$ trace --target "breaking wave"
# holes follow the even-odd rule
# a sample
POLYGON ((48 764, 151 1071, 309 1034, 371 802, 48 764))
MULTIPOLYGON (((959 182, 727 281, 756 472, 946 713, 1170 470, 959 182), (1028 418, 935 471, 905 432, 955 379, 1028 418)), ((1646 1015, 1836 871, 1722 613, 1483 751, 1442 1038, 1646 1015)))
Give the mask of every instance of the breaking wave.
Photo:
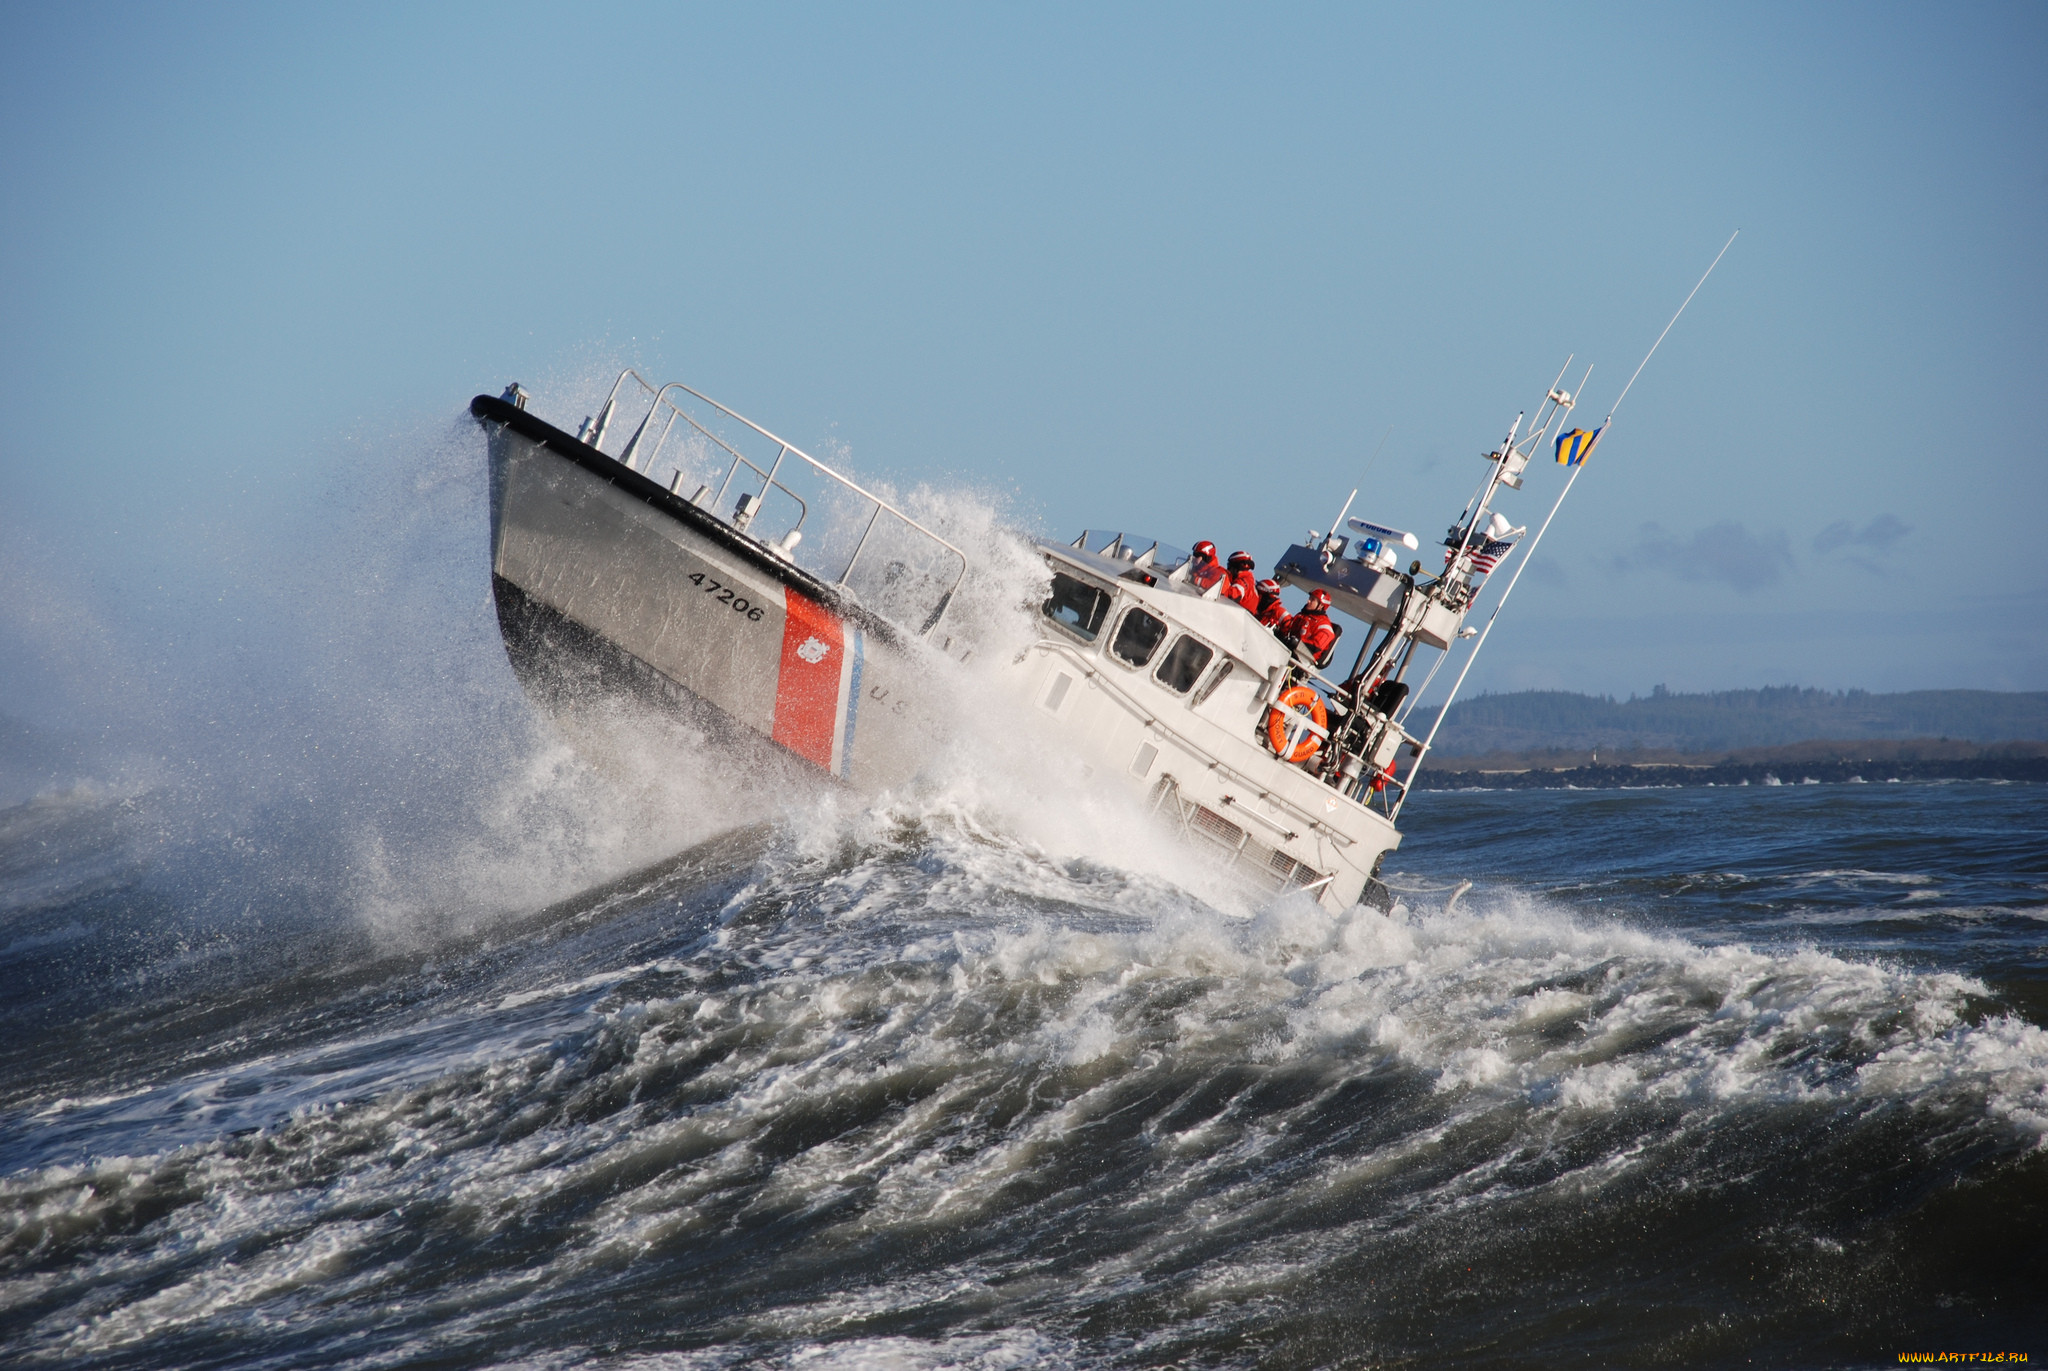
POLYGON ((302 984, 252 1009, 214 1063, 143 1080, 91 1082, 15 1117, 0 1196, 0 1302, 16 1343, 42 1361, 196 1361, 277 1351, 370 1364, 427 1357, 536 1364, 688 1353, 677 1365, 784 1359, 824 1346, 847 1365, 1390 1359, 1450 1346, 1689 1347, 1711 1359, 1764 1338, 1799 1340, 1804 1309, 1839 1300, 1848 1334, 1883 1327, 1916 1278, 1899 1245, 1935 1218, 1900 1192, 1986 1168, 2038 1198, 2048 1114, 2048 1033, 2014 1015, 1985 1013, 1981 981, 1801 951, 1708 945, 1585 918, 1525 893, 1333 917, 1303 899, 1234 918, 1161 881, 1017 841, 956 805, 903 803, 871 812, 828 798, 777 825, 723 838, 491 940, 302 984))

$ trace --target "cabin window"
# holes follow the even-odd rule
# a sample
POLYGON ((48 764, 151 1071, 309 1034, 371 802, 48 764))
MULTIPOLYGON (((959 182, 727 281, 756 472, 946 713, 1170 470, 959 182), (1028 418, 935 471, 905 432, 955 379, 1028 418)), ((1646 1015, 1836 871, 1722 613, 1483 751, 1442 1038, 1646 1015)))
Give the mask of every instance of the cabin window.
POLYGON ((1169 690, 1184 694, 1192 688, 1210 662, 1214 654, 1208 646, 1188 635, 1182 635, 1174 643, 1155 670, 1155 678, 1169 690))
POLYGON ((1043 604, 1042 611, 1046 617, 1091 641, 1097 636, 1111 600, 1109 593, 1075 578, 1056 573, 1053 577, 1050 597, 1043 604))
POLYGON ((1112 652, 1120 659, 1135 667, 1146 666, 1167 635, 1168 629, 1164 622, 1141 609, 1134 608, 1124 615, 1112 644, 1112 652))
POLYGON ((1233 660, 1226 657, 1214 674, 1195 695, 1190 703, 1194 706, 1200 706, 1210 697, 1233 671, 1233 660))

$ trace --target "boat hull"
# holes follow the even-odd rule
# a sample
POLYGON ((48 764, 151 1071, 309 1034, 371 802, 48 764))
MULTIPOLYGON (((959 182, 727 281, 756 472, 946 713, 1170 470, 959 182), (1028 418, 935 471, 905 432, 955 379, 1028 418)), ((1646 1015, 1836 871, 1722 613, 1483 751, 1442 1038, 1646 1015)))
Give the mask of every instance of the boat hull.
POLYGON ((510 405, 481 396, 471 408, 490 430, 492 571, 500 622, 515 669, 529 692, 552 706, 577 693, 649 693, 715 713, 735 728, 766 740, 827 775, 868 788, 886 788, 912 776, 941 727, 937 711, 922 707, 917 650, 899 631, 641 475, 510 405))

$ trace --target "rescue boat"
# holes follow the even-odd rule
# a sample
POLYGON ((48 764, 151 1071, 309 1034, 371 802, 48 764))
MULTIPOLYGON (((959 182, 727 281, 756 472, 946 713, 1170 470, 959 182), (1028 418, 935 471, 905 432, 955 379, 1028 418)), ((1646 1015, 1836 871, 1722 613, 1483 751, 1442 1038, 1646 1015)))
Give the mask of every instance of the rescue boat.
MULTIPOLYGON (((655 387, 630 368, 573 435, 529 412, 520 386, 471 403, 489 439, 492 583, 507 656, 532 698, 552 707, 617 691, 655 699, 713 725, 735 745, 752 746, 866 792, 883 791, 911 779, 951 732, 933 677, 973 648, 948 620, 970 565, 965 552, 890 502, 750 420, 680 383, 655 387)), ((1425 572, 1415 535, 1345 515, 1278 557, 1273 576, 1287 586, 1327 592, 1333 609, 1363 632, 1347 669, 1292 646, 1198 575, 1189 554, 1152 538, 1090 529, 1071 541, 1037 540, 1049 583, 1029 645, 998 671, 1021 709, 1077 752, 1092 784, 1126 786, 1162 821, 1242 878, 1270 891, 1299 891, 1340 912, 1360 901, 1391 910, 1379 868, 1399 843, 1398 816, 1432 737, 1410 733, 1420 693, 1408 689, 1422 649, 1436 654, 1423 688, 1463 637, 1476 594, 1523 534, 1490 509, 1501 490, 1518 488, 1532 451, 1572 410, 1572 397, 1554 385, 1527 431, 1518 419, 1444 543, 1442 566, 1425 572)))

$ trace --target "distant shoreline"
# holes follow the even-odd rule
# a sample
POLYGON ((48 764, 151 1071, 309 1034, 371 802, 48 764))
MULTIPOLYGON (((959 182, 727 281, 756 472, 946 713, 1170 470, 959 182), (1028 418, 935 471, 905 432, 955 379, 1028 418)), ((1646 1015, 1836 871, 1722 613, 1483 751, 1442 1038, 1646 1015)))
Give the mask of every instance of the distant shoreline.
POLYGON ((1550 749, 1541 752, 1438 757, 1417 777, 1417 790, 1486 789, 1591 789, 1911 782, 1941 780, 1989 780, 2048 783, 2048 743, 2028 742, 1985 745, 1942 739, 1807 742, 1711 754, 1628 751, 1606 755, 1550 749))
MULTIPOLYGON (((1526 766, 1574 766, 1587 763, 1596 750, 1601 762, 1755 760, 1745 750, 1817 744, 1863 759, 1889 760, 1892 752, 1860 750, 1905 745, 1921 750, 1938 738, 1976 749, 2048 738, 2048 691, 2017 692, 1953 689, 1874 694, 1859 690, 1836 692, 1788 686, 1701 693, 1674 693, 1659 687, 1646 697, 1624 700, 1559 691, 1484 694, 1460 701, 1445 714, 1435 761, 1449 767, 1452 751, 1464 758, 1506 756, 1549 757, 1526 766)), ((1434 711, 1424 710, 1409 722, 1408 732, 1419 737, 1435 723, 1434 711)), ((1509 769, 1485 761, 1463 761, 1463 769, 1509 769)))

